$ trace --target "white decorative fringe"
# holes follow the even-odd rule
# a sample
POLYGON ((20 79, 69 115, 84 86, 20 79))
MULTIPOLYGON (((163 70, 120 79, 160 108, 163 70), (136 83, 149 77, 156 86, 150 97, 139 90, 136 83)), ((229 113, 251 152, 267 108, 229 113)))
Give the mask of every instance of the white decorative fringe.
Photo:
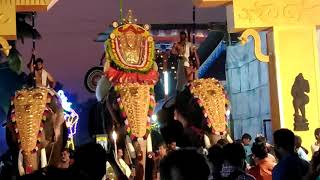
POLYGON ((208 136, 205 134, 204 137, 204 141, 206 149, 209 149, 211 146, 210 140, 208 136))
POLYGON ((136 153, 133 145, 131 140, 129 136, 126 136, 126 143, 130 154, 131 158, 134 158, 132 159, 136 158, 136 154, 134 153, 136 153))
POLYGON ((40 152, 41 154, 41 168, 43 168, 47 166, 47 161, 46 152, 45 148, 42 148, 40 152))
POLYGON ((18 167, 19 175, 21 176, 25 175, 25 171, 23 165, 23 159, 22 150, 19 151, 18 160, 18 167))
POLYGON ((147 138, 147 153, 152 152, 153 148, 152 150, 152 143, 151 134, 150 132, 147 138))

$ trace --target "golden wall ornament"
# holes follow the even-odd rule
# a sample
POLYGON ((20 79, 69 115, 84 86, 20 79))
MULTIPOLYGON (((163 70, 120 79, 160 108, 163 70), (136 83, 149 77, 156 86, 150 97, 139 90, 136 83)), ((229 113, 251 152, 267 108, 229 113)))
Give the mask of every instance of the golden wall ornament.
POLYGON ((47 11, 52 7, 59 1, 57 0, 1 0, 0 3, 0 36, 8 40, 15 40, 16 38, 16 13, 19 12, 43 12, 47 11))
POLYGON ((229 103, 225 93, 223 87, 218 80, 212 79, 199 79, 193 81, 189 86, 190 90, 200 107, 204 109, 203 113, 205 118, 206 118, 208 127, 213 131, 211 132, 218 135, 227 134, 227 123, 226 114, 229 103))
POLYGON ((261 39, 259 34, 256 30, 252 29, 246 29, 239 38, 240 41, 241 39, 241 44, 243 45, 247 43, 248 41, 249 36, 252 36, 254 41, 254 52, 257 59, 262 62, 269 62, 269 58, 270 59, 268 55, 264 55, 261 51, 262 48, 261 43, 261 39))
POLYGON ((11 48, 12 48, 7 41, 7 40, 2 37, 0 37, 0 45, 3 47, 0 48, 0 52, 1 51, 7 56, 8 56, 11 48))

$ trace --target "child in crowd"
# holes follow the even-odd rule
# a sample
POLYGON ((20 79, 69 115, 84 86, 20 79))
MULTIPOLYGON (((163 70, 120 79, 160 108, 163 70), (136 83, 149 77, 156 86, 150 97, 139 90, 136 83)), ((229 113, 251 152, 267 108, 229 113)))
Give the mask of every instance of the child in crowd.
POLYGON ((316 128, 318 129, 315 129, 314 135, 315 135, 316 142, 315 143, 311 145, 312 154, 313 154, 319 150, 320 142, 320 128, 316 128))

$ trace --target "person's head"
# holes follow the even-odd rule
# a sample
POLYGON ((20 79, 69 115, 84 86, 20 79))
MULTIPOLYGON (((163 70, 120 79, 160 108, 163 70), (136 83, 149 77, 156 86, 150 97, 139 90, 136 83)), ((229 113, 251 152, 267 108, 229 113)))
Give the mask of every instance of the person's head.
POLYGON ((37 58, 35 62, 35 69, 37 70, 41 70, 43 67, 43 59, 41 58, 37 58))
POLYGON ((161 144, 159 147, 159 154, 162 158, 163 157, 167 154, 167 146, 165 144, 161 144))
POLYGON ((204 117, 202 108, 198 105, 197 101, 193 96, 190 91, 189 88, 185 88, 185 89, 177 94, 175 104, 175 115, 174 119, 180 122, 183 126, 183 127, 194 126, 198 128, 203 128, 204 121, 204 117))
POLYGON ((204 156, 198 153, 196 150, 192 149, 185 149, 181 150, 178 150, 168 154, 168 155, 161 160, 160 165, 160 179, 163 180, 195 180, 193 179, 202 180, 207 180, 210 172, 209 167, 204 156))
POLYGON ((311 164, 311 171, 312 175, 314 178, 315 180, 320 174, 320 151, 318 151, 314 153, 312 157, 311 164))
POLYGON ((187 35, 185 31, 181 31, 180 34, 180 41, 186 41, 187 35))
POLYGON ((254 156, 255 157, 261 160, 262 159, 266 158, 268 156, 267 151, 267 149, 264 142, 254 142, 251 149, 252 153, 254 156))
POLYGON ((320 141, 320 128, 316 128, 318 129, 315 129, 314 134, 317 141, 320 141))
POLYGON ((289 154, 293 154, 295 149, 295 136, 293 132, 291 130, 287 129, 280 129, 276 131, 275 131, 273 136, 274 138, 274 142, 275 152, 278 159, 281 159, 284 155, 289 154))
POLYGON ((300 136, 295 135, 295 148, 300 148, 302 144, 302 140, 300 136))
POLYGON ((224 162, 225 161, 233 166, 241 168, 245 168, 245 160, 246 156, 244 148, 241 144, 231 143, 226 145, 225 145, 223 149, 224 158, 224 162))
POLYGON ((176 150, 176 142, 175 141, 171 141, 168 145, 169 149, 172 150, 176 150))
POLYGON ((217 141, 217 145, 221 145, 219 146, 223 147, 229 143, 228 140, 223 138, 224 139, 220 139, 217 141))
POLYGON ((242 142, 244 146, 250 145, 252 138, 248 133, 247 133, 243 134, 243 135, 241 139, 242 142))
POLYGON ((119 158, 122 158, 123 156, 123 151, 120 147, 117 151, 118 154, 117 154, 119 158))
POLYGON ((209 148, 208 153, 208 160, 215 166, 221 166, 223 162, 223 146, 222 146, 218 144, 216 144, 209 148))
POLYGON ((267 143, 267 139, 263 136, 258 136, 255 138, 255 142, 260 143, 260 142, 265 143, 267 143))
POLYGON ((89 144, 85 144, 78 148, 76 152, 75 153, 75 159, 74 166, 80 171, 84 172, 89 176, 90 176, 92 180, 101 180, 102 178, 106 173, 106 167, 107 155, 105 149, 99 144, 91 143, 87 143, 89 144))
POLYGON ((61 155, 61 160, 64 164, 65 163, 70 161, 70 150, 67 148, 66 148, 62 150, 61 155))

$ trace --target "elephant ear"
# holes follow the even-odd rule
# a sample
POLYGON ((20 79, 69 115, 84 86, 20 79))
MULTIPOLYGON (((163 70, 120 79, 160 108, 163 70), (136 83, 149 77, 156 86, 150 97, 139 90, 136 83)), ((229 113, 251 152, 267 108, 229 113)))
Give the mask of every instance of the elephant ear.
POLYGON ((58 97, 56 96, 52 96, 51 101, 49 104, 49 106, 52 110, 55 114, 56 113, 63 112, 63 108, 61 103, 58 97))
POLYGON ((15 49, 13 48, 10 53, 10 54, 7 59, 8 60, 9 68, 13 71, 19 75, 20 73, 21 75, 22 69, 22 59, 19 52, 15 49))

